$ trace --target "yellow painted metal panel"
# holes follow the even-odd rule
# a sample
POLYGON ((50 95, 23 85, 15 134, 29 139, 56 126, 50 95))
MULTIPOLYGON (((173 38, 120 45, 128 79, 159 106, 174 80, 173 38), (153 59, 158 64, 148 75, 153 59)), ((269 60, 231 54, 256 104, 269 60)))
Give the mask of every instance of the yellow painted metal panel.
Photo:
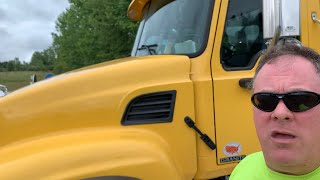
POLYGON ((253 152, 260 150, 260 146, 257 138, 255 132, 250 101, 250 91, 242 88, 239 85, 239 79, 244 78, 253 77, 254 69, 248 70, 228 71, 224 70, 220 62, 220 50, 228 4, 228 0, 222 0, 218 25, 216 33, 216 39, 215 39, 211 65, 212 69, 214 96, 215 118, 215 123, 217 147, 217 162, 221 167, 229 168, 229 173, 231 173, 232 168, 237 164, 235 163, 224 164, 220 162, 221 159, 228 157, 224 150, 228 145, 234 143, 239 144, 242 150, 239 155, 247 155, 253 152))
POLYGON ((185 179, 189 177, 184 176, 181 168, 173 161, 175 157, 165 139, 155 132, 149 130, 145 130, 134 128, 96 128, 94 129, 86 129, 71 131, 73 132, 51 134, 44 137, 35 138, 29 141, 11 145, 1 149, 0 154, 3 157, 0 161, 0 179, 19 179, 23 178, 32 179, 80 179, 92 177, 107 176, 115 176, 119 175, 133 177, 141 179, 185 179))
POLYGON ((308 38, 309 41, 308 42, 309 47, 314 49, 319 52, 320 52, 320 23, 312 20, 311 15, 312 13, 316 13, 317 14, 317 18, 320 19, 320 1, 318 0, 309 0, 304 3, 308 3, 308 14, 307 18, 309 35, 308 38))
MULTIPOLYGON (((205 133, 217 144, 216 138, 217 134, 215 126, 215 121, 214 100, 215 100, 213 96, 214 88, 212 81, 212 74, 211 63, 213 55, 213 50, 216 45, 214 42, 220 37, 216 36, 217 32, 219 31, 218 24, 221 20, 218 18, 222 18, 224 22, 223 16, 224 10, 220 8, 225 8, 226 4, 226 1, 220 1, 215 1, 210 30, 207 47, 202 55, 193 59, 192 58, 191 74, 191 78, 194 83, 195 98, 196 122, 197 127, 204 133, 205 133)), ((214 177, 218 177, 230 174, 232 169, 233 169, 234 165, 226 165, 222 166, 218 165, 217 154, 217 150, 212 150, 201 141, 199 135, 197 138, 197 144, 198 166, 197 173, 194 179, 209 179, 214 177)))
POLYGON ((300 28, 301 34, 300 39, 304 46, 309 46, 309 32, 308 23, 310 16, 309 12, 308 11, 308 4, 306 2, 308 1, 302 1, 304 0, 300 1, 300 28))
POLYGON ((128 16, 131 20, 135 21, 139 21, 142 20, 143 16, 143 12, 144 8, 146 5, 150 0, 132 0, 129 6, 128 10, 127 14, 128 12, 128 16))
POLYGON ((1 158, 0 165, 0 174, 4 177, 20 179, 24 177, 36 177, 31 179, 47 179, 50 174, 54 179, 62 177, 73 178, 77 179, 76 173, 83 170, 88 174, 108 175, 112 174, 125 175, 134 171, 136 167, 142 167, 137 172, 142 179, 150 177, 153 173, 167 179, 192 179, 196 171, 196 150, 195 131, 189 128, 184 122, 184 117, 189 116, 194 119, 194 98, 193 85, 190 79, 190 58, 183 56, 155 56, 151 57, 129 58, 101 64, 57 76, 34 84, 3 97, 0 101, 0 130, 3 135, 0 138, 0 155, 7 158, 1 158), (176 90, 177 93, 173 119, 172 123, 150 124, 131 126, 122 126, 120 122, 127 105, 132 99, 143 94, 165 91, 176 90), (124 167, 117 169, 112 168, 117 158, 123 157, 124 167), (137 161, 131 159, 125 160, 129 153, 137 154, 137 161), (105 142, 101 142, 100 135, 95 144, 96 133, 102 133, 105 138, 105 142), (78 137, 77 133, 81 134, 87 133, 91 140, 86 140, 85 135, 78 137), (160 138, 150 141, 149 133, 160 138), (92 167, 84 167, 87 161, 92 161, 92 167), (28 164, 33 170, 28 171, 22 168, 28 164), (101 159, 106 161, 94 164, 94 160, 101 159), (131 131, 141 133, 139 137, 131 131), (101 169, 96 173, 96 167, 101 169), (54 171, 59 171, 55 176, 54 171), (146 157, 143 158, 144 150, 146 157), (156 145, 162 147, 157 149, 156 145), (114 133, 119 131, 124 133, 114 133))
MULTIPOLYGON (((132 0, 129 6, 128 11, 128 17, 133 21, 141 21, 143 18, 144 9, 151 0, 132 0)), ((160 8, 166 4, 173 1, 174 0, 152 0, 152 3, 154 7, 160 8)))

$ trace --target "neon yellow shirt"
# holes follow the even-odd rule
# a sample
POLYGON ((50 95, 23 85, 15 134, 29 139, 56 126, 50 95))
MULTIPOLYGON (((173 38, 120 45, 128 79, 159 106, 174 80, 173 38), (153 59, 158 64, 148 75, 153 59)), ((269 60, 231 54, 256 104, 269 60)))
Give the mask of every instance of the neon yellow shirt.
POLYGON ((232 173, 230 177, 230 180, 320 180, 320 167, 313 171, 308 174, 297 176, 283 174, 270 170, 266 165, 262 152, 259 152, 252 154, 243 159, 236 167, 232 173))

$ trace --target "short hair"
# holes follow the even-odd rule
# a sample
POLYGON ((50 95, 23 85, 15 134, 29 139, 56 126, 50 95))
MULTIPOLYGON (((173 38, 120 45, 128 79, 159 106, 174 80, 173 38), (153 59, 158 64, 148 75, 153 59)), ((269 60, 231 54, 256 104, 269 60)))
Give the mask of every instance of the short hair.
POLYGON ((287 55, 298 56, 305 58, 307 60, 313 64, 316 69, 316 71, 319 75, 320 77, 320 54, 318 53, 314 50, 310 48, 303 46, 300 44, 287 43, 289 44, 286 44, 276 45, 267 49, 263 54, 259 63, 256 69, 254 77, 252 81, 251 88, 252 90, 253 88, 253 82, 255 81, 256 77, 265 64, 271 64, 279 57, 287 55))

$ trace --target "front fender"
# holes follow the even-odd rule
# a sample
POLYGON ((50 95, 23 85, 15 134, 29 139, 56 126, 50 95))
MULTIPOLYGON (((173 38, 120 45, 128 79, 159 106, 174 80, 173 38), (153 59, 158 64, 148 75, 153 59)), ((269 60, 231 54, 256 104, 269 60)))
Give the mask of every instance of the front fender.
MULTIPOLYGON (((181 179, 192 179, 197 171, 196 146, 196 133, 184 123, 184 118, 188 116, 194 119, 194 98, 193 83, 190 78, 190 59, 186 56, 176 56, 160 55, 158 56, 133 57, 95 65, 47 79, 11 93, 0 99, 0 155, 0 179, 10 179, 17 176, 32 179, 55 179, 79 177, 110 175, 137 176, 143 179, 147 179, 160 177, 164 179, 178 179, 182 177, 187 177, 181 179), (162 110, 158 111, 159 106, 155 106, 138 118, 140 123, 123 125, 122 120, 128 114, 126 110, 137 97, 144 97, 150 93, 175 92, 174 100, 162 101, 170 104, 170 108, 161 105, 172 117, 167 121, 154 121, 162 117, 167 117, 169 114, 161 114, 162 110), (149 112, 161 112, 152 118, 148 117, 149 112), (100 133, 102 137, 95 134, 97 129, 100 133), (82 176, 75 176, 78 172, 82 176), (152 132, 151 134, 141 132, 152 132)), ((146 112, 143 105, 137 113, 146 112)))
POLYGON ((183 173, 179 171, 179 164, 175 164, 174 157, 171 156, 172 153, 165 140, 155 133, 151 131, 131 128, 125 130, 118 128, 103 128, 99 129, 90 129, 72 132, 67 134, 53 134, 43 138, 21 143, 13 144, 0 151, 1 160, 0 161, 0 179, 20 179, 24 178, 31 179, 81 179, 93 177, 110 176, 125 176, 143 179, 190 179, 193 177, 184 177, 183 173))

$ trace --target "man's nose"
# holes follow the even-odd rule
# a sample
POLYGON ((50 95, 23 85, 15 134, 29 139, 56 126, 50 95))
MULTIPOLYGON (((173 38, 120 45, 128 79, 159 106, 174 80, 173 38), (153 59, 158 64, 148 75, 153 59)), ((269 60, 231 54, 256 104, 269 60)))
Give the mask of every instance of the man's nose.
POLYGON ((289 120, 293 119, 293 115, 291 111, 290 111, 282 100, 280 100, 277 106, 274 111, 273 110, 271 117, 273 118, 271 119, 278 120, 289 120))

